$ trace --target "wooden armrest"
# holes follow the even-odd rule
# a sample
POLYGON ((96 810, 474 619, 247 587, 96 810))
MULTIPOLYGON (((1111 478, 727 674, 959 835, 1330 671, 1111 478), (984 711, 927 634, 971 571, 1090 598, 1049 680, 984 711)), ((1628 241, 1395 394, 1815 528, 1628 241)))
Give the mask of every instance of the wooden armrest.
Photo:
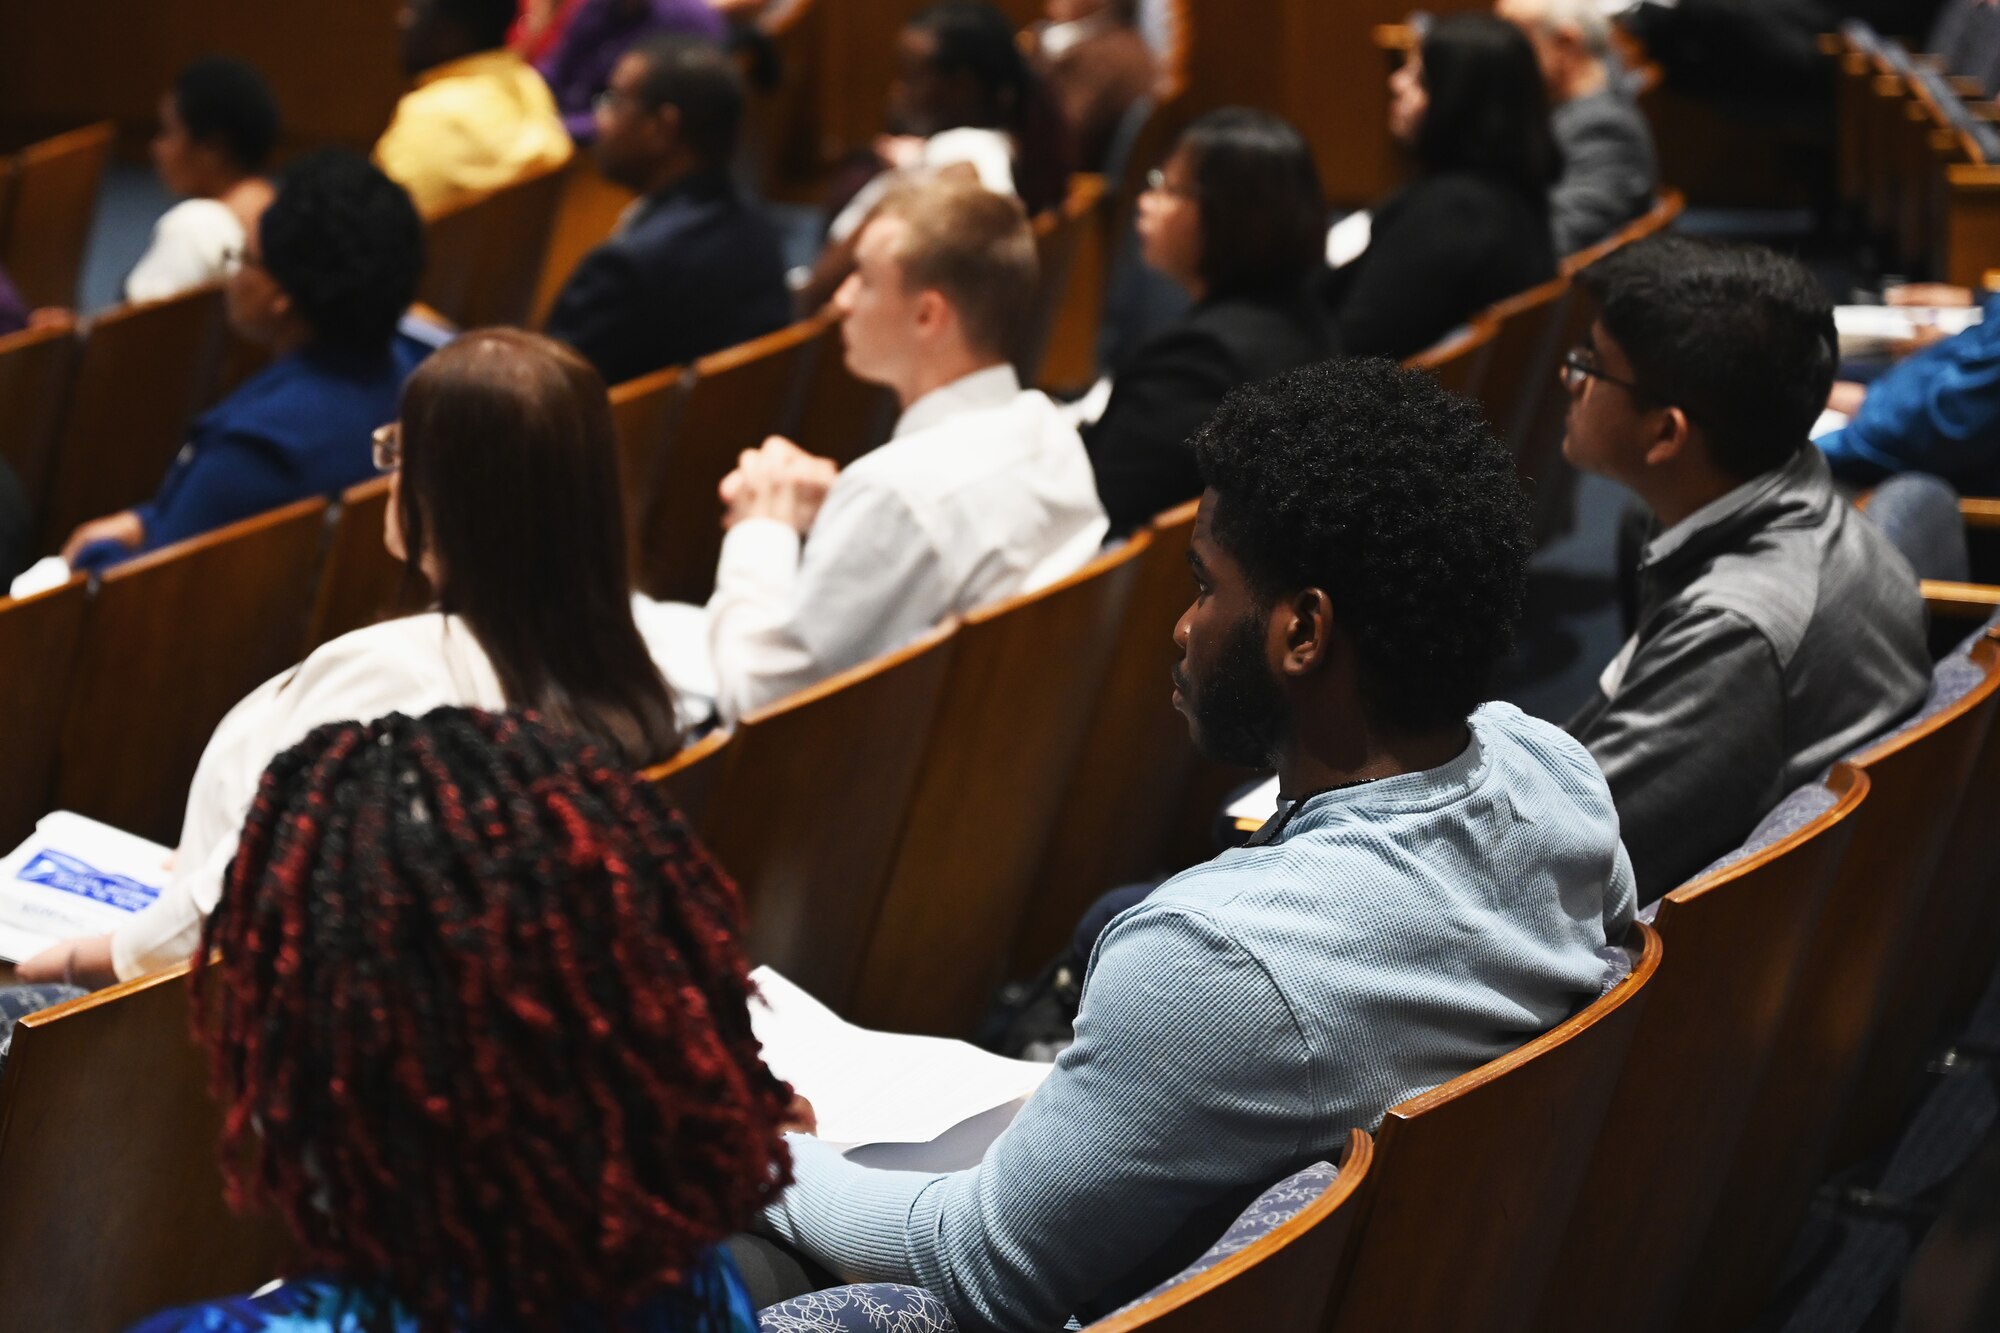
POLYGON ((1927 580, 1922 580, 1920 585, 1926 609, 1935 615, 1953 619, 1986 620, 2000 605, 2000 586, 1927 580))
POLYGON ((1960 513, 1967 527, 1981 529, 2000 529, 2000 498, 1968 497, 1960 499, 1960 513))

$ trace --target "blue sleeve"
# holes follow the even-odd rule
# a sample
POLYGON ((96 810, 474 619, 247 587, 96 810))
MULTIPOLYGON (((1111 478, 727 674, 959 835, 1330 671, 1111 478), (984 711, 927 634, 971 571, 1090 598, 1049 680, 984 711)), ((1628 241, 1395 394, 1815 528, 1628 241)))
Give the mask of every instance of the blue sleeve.
POLYGON ((146 528, 143 550, 154 550, 300 499, 300 480, 274 445, 255 436, 229 432, 199 443, 185 466, 177 464, 152 502, 136 507, 146 528))
POLYGON ((1836 474, 1851 481, 1870 482, 1901 471, 1921 470, 1952 478, 1992 468, 1997 451, 1995 434, 2000 432, 2000 294, 1987 298, 1984 321, 1908 359, 1875 381, 1850 425, 1817 442, 1836 474))

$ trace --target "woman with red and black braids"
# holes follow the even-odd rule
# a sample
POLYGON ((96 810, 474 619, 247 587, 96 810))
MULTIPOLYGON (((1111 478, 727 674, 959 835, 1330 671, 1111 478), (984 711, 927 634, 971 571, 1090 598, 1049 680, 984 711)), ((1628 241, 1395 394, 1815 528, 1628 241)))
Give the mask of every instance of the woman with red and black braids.
POLYGON ((630 590, 613 429, 604 381, 579 356, 549 339, 514 329, 469 332, 425 361, 404 388, 399 421, 376 432, 376 466, 392 474, 384 545, 435 598, 433 609, 343 634, 245 697, 218 725, 195 772, 171 878, 159 899, 109 934, 58 943, 21 965, 21 980, 95 985, 163 969, 188 959, 217 897, 260 775, 272 757, 326 722, 449 706, 535 709, 549 724, 594 737, 634 769, 665 761, 680 749, 682 719, 656 660, 674 641, 669 627, 640 623, 653 605, 630 590))
POLYGON ((196 964, 195 1023, 225 1115, 222 1155, 232 1204, 277 1211, 298 1238, 305 1276, 263 1294, 154 1315, 133 1333, 419 1333, 744 1333, 756 1324, 735 1267, 719 1247, 790 1179, 781 1132, 790 1094, 762 1063, 746 1009, 750 993, 735 891, 654 787, 629 776, 615 754, 521 715, 442 710, 320 727, 266 770, 196 964))

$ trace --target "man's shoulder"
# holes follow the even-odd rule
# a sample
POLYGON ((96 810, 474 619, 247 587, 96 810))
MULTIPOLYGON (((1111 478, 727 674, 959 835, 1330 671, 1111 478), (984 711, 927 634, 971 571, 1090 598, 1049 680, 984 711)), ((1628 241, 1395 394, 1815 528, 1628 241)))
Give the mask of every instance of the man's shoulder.
POLYGON ((843 478, 919 497, 933 498, 975 485, 1037 454, 1074 448, 1077 458, 1086 458, 1081 437, 1042 392, 1025 389, 1004 402, 965 408, 942 420, 891 440, 866 454, 842 471, 843 478))

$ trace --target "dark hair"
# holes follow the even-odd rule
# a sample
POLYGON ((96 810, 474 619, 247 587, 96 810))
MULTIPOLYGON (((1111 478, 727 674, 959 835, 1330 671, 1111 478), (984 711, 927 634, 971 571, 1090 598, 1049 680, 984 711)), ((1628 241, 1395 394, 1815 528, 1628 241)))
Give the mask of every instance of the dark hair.
POLYGON ((1327 207, 1312 152, 1298 131, 1281 117, 1259 110, 1231 106, 1208 113, 1191 124, 1180 137, 1177 149, 1187 154, 1196 185, 1203 237, 1201 276, 1210 294, 1272 291, 1300 286, 1323 261, 1327 207))
POLYGON ((294 161, 279 175, 274 198, 258 223, 263 263, 322 345, 353 351, 382 351, 415 295, 423 264, 424 240, 422 223, 406 191, 361 157, 342 150, 323 150, 294 161))
POLYGON ((402 478, 397 512, 413 577, 427 556, 435 563, 439 609, 463 618, 492 663, 510 707, 536 709, 549 722, 592 735, 636 767, 670 758, 681 746, 672 696, 633 621, 614 435, 605 385, 590 364, 558 342, 517 329, 485 329, 463 335, 420 365, 405 387, 401 408, 402 478))
POLYGON ((1337 624, 1355 651, 1364 703, 1377 721, 1409 733, 1426 732, 1465 718, 1485 697, 1492 671, 1509 650, 1522 607, 1531 541, 1528 506, 1510 455, 1491 435, 1476 403, 1442 390, 1433 378, 1380 359, 1332 359, 1231 391, 1193 442, 1204 483, 1218 494, 1211 518, 1215 539, 1242 567, 1257 594, 1270 602, 1311 586, 1328 594, 1337 624))
POLYGON ((266 81, 252 65, 233 58, 210 56, 198 59, 181 70, 172 87, 173 104, 189 137, 196 142, 221 149, 238 169, 249 175, 263 171, 280 135, 280 112, 266 81))
POLYGON ((504 46, 509 32, 519 13, 518 0, 430 0, 432 18, 450 23, 463 33, 473 51, 497 49, 504 46))
POLYGON ((1544 81, 1531 43, 1516 26, 1487 13, 1457 13, 1438 18, 1429 27, 1421 44, 1422 80, 1428 103, 1413 151, 1426 172, 1467 171, 1495 178, 1527 197, 1539 211, 1547 211, 1547 192, 1560 174, 1560 154, 1552 134, 1544 81))
POLYGON ((1824 407, 1838 364, 1838 337, 1829 299, 1811 273, 1798 263, 1760 247, 1722 244, 1669 234, 1627 245, 1585 269, 1577 280, 1597 305, 1598 318, 1632 363, 1635 378, 1649 397, 1681 408, 1705 434, 1714 464, 1745 480, 1780 466, 1806 445, 1812 424, 1824 407))
POLYGON ((663 1296, 700 1327, 724 1325, 723 1292, 693 1278, 713 1246, 740 1229, 789 1182, 789 1159, 780 1131, 790 1092, 762 1063, 746 1006, 750 993, 737 894, 658 790, 583 740, 523 716, 448 709, 321 726, 267 767, 194 963, 193 1017, 225 1115, 221 1161, 234 1207, 275 1207, 300 1242, 304 1264, 360 1288, 370 1305, 396 1300, 431 1328, 502 1327, 522 1333, 573 1327, 581 1309, 616 1315, 663 1296))
POLYGON ((745 100, 741 74, 726 50, 711 41, 682 35, 668 35, 651 39, 633 48, 645 61, 646 73, 639 92, 650 108, 673 105, 679 112, 681 138, 706 167, 725 166, 735 153, 745 100))
POLYGON ((1013 135, 1017 148, 1015 168, 1017 192, 1032 214, 1062 203, 1069 175, 1071 147, 1060 109, 1021 51, 1011 19, 985 0, 939 0, 916 13, 906 25, 931 36, 936 46, 932 64, 940 74, 969 74, 979 87, 992 125, 1013 135))

